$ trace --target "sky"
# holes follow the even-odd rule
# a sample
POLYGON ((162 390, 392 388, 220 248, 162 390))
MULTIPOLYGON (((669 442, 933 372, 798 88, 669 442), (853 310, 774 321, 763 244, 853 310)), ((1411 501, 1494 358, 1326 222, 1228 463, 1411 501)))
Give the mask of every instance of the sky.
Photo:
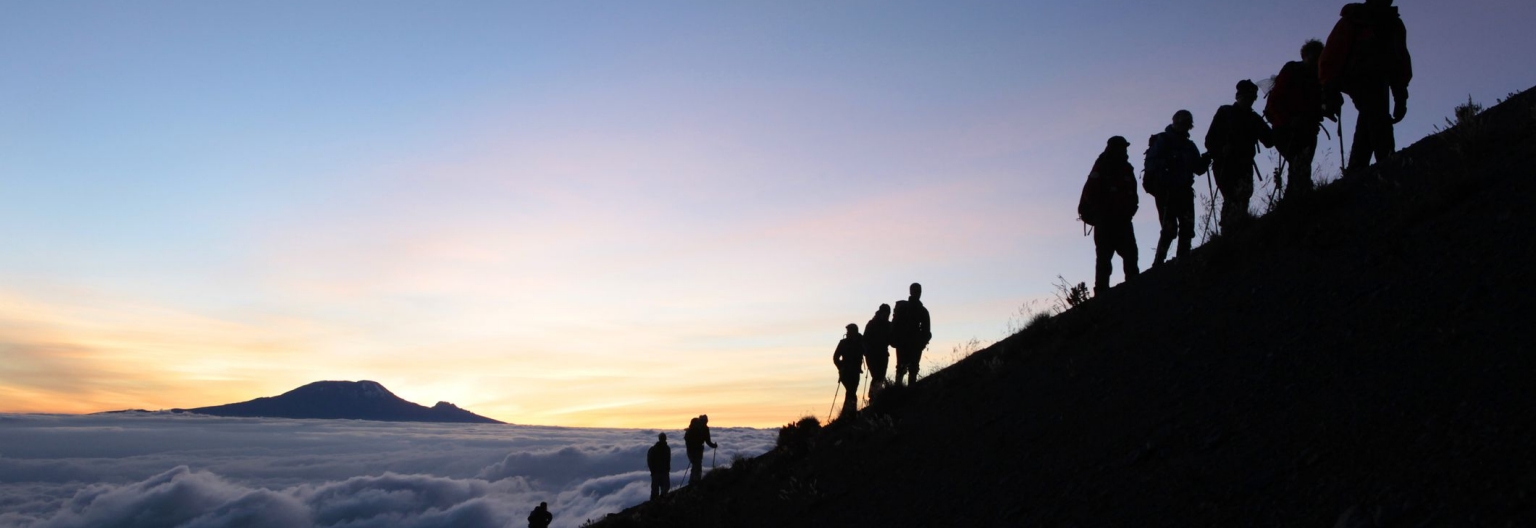
MULTIPOLYGON (((165 414, 104 416, 0 415, 0 528, 58 528, 108 526, 259 527, 519 527, 538 502, 547 502, 555 517, 554 528, 568 528, 649 500, 650 481, 644 454, 656 441, 657 430, 449 424, 411 424, 342 420, 298 420, 213 417, 165 414)), ((716 428, 711 433, 719 445, 715 467, 727 467, 737 455, 753 456, 773 448, 773 430, 716 428)), ((682 484, 686 466, 679 429, 669 431, 674 485, 682 484)))
MULTIPOLYGON (((565 2, 152 2, 2 2, 0 26, 0 413, 70 413, 215 405, 277 394, 316 380, 374 380, 418 404, 445 401, 513 424, 670 428, 706 411, 718 425, 767 427, 824 411, 837 378, 830 357, 845 324, 867 322, 879 304, 904 299, 909 282, 922 282, 935 333, 923 368, 942 366, 964 342, 999 340, 1023 308, 1044 309, 1059 277, 1092 283, 1093 250, 1074 214, 1081 183, 1108 136, 1123 135, 1138 146, 1183 107, 1194 112, 1198 136, 1241 78, 1266 79, 1337 21, 1339 2, 565 2)), ((1431 133, 1467 97, 1487 105, 1536 83, 1536 8, 1529 0, 1401 3, 1416 71, 1400 146, 1431 133)), ((1146 196, 1135 224, 1144 269, 1156 242, 1155 211, 1146 196)), ((1320 166, 1338 163, 1333 146, 1319 153, 1320 166)))

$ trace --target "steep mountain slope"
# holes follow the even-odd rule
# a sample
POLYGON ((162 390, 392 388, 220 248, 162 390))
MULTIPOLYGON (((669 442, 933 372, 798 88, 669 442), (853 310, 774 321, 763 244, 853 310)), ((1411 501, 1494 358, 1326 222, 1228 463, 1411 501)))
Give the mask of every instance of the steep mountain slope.
POLYGON ((264 397, 244 402, 184 410, 188 412, 220 416, 337 419, 354 419, 384 421, 474 423, 503 423, 459 408, 448 402, 439 402, 430 408, 401 399, 377 382, 364 380, 360 381, 323 381, 311 383, 274 397, 264 397))
POLYGON ((609 517, 607 526, 1536 526, 1536 281, 1530 278, 1536 247, 1536 97, 1529 91, 1446 133, 1424 139, 1371 171, 1334 183, 1301 203, 1286 204, 1244 232, 1231 234, 1105 295, 1011 337, 906 390, 887 392, 856 420, 831 424, 805 452, 777 451, 714 473, 698 485, 609 517))

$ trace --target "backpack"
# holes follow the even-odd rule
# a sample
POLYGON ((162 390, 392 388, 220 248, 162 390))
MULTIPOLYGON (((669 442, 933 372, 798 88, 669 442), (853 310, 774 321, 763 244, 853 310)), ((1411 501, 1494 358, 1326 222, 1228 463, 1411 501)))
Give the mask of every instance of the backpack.
POLYGON ((1078 209, 1079 219, 1089 226, 1097 226, 1101 217, 1103 201, 1099 195, 1100 194, 1097 183, 1095 179, 1090 178, 1085 184, 1081 194, 1078 209))
POLYGON ((1395 86, 1406 86, 1413 76, 1411 62, 1404 44, 1406 36, 1396 6, 1375 10, 1361 4, 1349 4, 1341 13, 1341 18, 1327 39, 1319 67, 1321 83, 1352 95, 1357 81, 1379 77, 1395 86))
POLYGON ((698 428, 699 423, 698 418, 692 418, 690 423, 684 434, 684 440, 686 445, 696 445, 700 442, 698 428))
POLYGON ((1144 154, 1143 177, 1143 188, 1149 195, 1157 196, 1161 190, 1167 186, 1169 179, 1168 173, 1169 169, 1166 151, 1163 147, 1164 133, 1160 133, 1153 136, 1153 140, 1144 154))

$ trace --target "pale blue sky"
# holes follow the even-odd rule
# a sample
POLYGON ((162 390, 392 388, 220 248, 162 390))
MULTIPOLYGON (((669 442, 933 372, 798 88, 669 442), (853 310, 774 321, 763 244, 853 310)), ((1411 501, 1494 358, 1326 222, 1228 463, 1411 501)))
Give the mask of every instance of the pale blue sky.
MULTIPOLYGON (((0 341, 11 366, 0 366, 1 411, 205 405, 274 393, 316 379, 377 379, 405 397, 442 398, 507 421, 588 425, 649 425, 709 396, 740 412, 729 424, 770 425, 817 406, 835 377, 828 357, 844 323, 866 321, 876 305, 903 297, 907 282, 924 282, 938 332, 928 364, 971 337, 995 340, 1018 304, 1047 295, 1056 274, 1091 282, 1092 248, 1073 218, 1081 180, 1108 136, 1124 135, 1138 145, 1181 107, 1194 111, 1199 135, 1238 79, 1272 76, 1306 38, 1324 38, 1337 18, 1338 2, 837 2, 565 2, 10 2, 0 5, 0 341), (86 404, 48 404, 66 395, 86 404)), ((1400 145, 1424 136, 1469 95, 1484 103, 1536 84, 1536 2, 1404 2, 1417 73, 1400 145)), ((1136 222, 1145 267, 1157 234, 1149 198, 1136 222)))

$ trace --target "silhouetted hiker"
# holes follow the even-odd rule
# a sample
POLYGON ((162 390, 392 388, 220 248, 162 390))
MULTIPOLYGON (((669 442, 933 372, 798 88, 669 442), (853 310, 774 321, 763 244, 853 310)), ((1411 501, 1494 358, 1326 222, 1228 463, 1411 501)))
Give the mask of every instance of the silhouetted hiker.
POLYGON ((1083 188, 1078 208, 1079 214, 1084 221, 1095 227, 1094 238, 1096 254, 1095 295, 1108 291, 1113 256, 1118 253, 1122 259, 1126 282, 1139 275, 1137 251, 1132 219, 1139 205, 1134 169, 1128 161, 1129 142, 1121 136, 1113 136, 1107 141, 1106 148, 1096 159, 1083 188))
POLYGON ((856 324, 851 323, 846 326, 846 334, 839 342, 833 354, 833 359, 839 373, 839 380, 845 389, 846 394, 840 417, 852 416, 857 410, 857 394, 860 377, 862 373, 861 365, 863 361, 864 344, 856 324))
POLYGON ((1246 221, 1250 216, 1249 205, 1254 189, 1255 164, 1254 159, 1260 142, 1267 147, 1273 145, 1273 131, 1252 108, 1257 98, 1257 86, 1248 79, 1236 84, 1235 104, 1220 107, 1214 117, 1205 139, 1205 146, 1213 161, 1212 166, 1217 186, 1222 195, 1221 228, 1226 231, 1246 221))
POLYGON ((890 355, 889 351, 891 324, 889 319, 891 308, 886 304, 881 304, 874 315, 867 323, 864 329, 863 341, 864 345, 864 355, 871 377, 871 381, 868 391, 868 397, 872 398, 885 386, 887 369, 890 355))
POLYGON ((1302 46, 1300 53, 1302 60, 1286 63, 1275 79, 1274 85, 1267 97, 1264 114, 1273 126, 1275 148, 1280 152, 1289 168, 1290 181, 1283 195, 1288 198, 1306 193, 1312 189, 1312 164, 1317 146, 1317 137, 1325 113, 1322 87, 1318 78, 1318 61, 1325 45, 1317 40, 1309 40, 1302 46))
POLYGON ((691 465, 690 477, 688 482, 692 484, 702 478, 702 458, 705 444, 712 448, 718 448, 717 444, 711 441, 707 415, 701 415, 691 421, 684 438, 686 453, 691 465))
POLYGON ((548 528, 552 522, 553 516, 549 511, 545 502, 541 502, 539 506, 534 509, 528 516, 529 528, 548 528))
POLYGON ((1341 19, 1331 32, 1319 61, 1319 76, 1325 92, 1329 115, 1338 115, 1343 102, 1340 93, 1349 95, 1358 113, 1356 127, 1347 170, 1354 171, 1369 167, 1373 155, 1378 163, 1395 151, 1394 125, 1406 116, 1407 89, 1413 75, 1411 57, 1406 46, 1406 28, 1391 0, 1368 0, 1363 3, 1348 4, 1341 10, 1341 19), (1389 110, 1389 97, 1396 102, 1389 110))
POLYGON ((891 345, 896 349, 897 361, 895 383, 901 385, 905 374, 909 385, 915 383, 922 353, 932 337, 929 313, 920 301, 922 290, 920 283, 912 283, 909 288, 909 300, 896 302, 892 323, 891 345))
POLYGON ((1155 135, 1155 139, 1144 160, 1145 177, 1143 184, 1144 189, 1155 198, 1161 229, 1153 266, 1162 264, 1174 239, 1178 240, 1176 257, 1182 258, 1188 254, 1194 234, 1194 176, 1207 173, 1208 160, 1188 137, 1194 126, 1192 113, 1181 109, 1173 115, 1172 122, 1163 133, 1155 135))
POLYGON ((650 499, 654 500, 670 491, 670 463, 671 459, 670 448, 666 442, 667 438, 665 433, 659 433, 658 440, 647 452, 647 464, 651 477, 651 492, 650 499))

